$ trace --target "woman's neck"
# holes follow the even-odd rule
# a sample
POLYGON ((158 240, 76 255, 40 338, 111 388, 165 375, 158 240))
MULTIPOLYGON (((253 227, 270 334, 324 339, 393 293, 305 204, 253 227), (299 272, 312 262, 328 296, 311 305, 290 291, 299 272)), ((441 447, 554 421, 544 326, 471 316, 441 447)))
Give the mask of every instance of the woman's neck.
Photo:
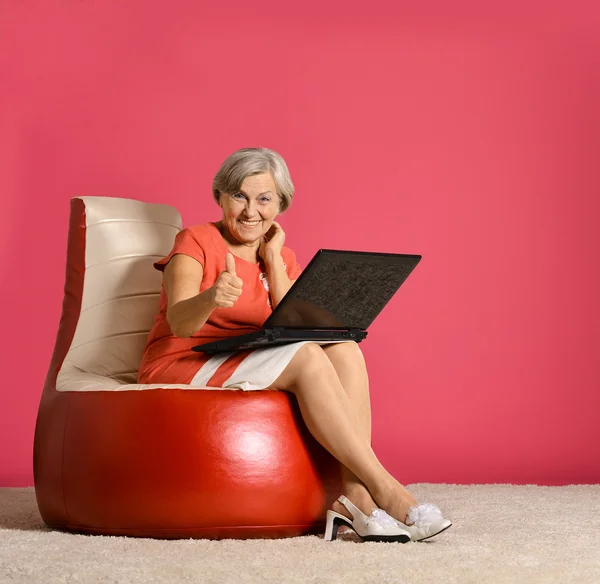
POLYGON ((235 256, 251 263, 258 263, 260 259, 258 251, 259 249, 259 243, 255 243, 246 245, 234 239, 231 234, 222 221, 214 223, 219 231, 229 249, 235 256))

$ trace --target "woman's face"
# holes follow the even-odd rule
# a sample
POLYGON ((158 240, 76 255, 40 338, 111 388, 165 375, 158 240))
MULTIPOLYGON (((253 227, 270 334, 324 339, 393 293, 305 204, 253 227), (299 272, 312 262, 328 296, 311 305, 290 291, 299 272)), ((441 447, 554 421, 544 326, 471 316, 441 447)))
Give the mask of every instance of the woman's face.
POLYGON ((280 205, 280 198, 276 191, 276 185, 270 173, 248 176, 243 182, 240 190, 236 193, 221 193, 219 203, 223 210, 223 222, 232 236, 239 242, 245 245, 251 246, 260 244, 262 237, 270 228, 279 211, 280 205))

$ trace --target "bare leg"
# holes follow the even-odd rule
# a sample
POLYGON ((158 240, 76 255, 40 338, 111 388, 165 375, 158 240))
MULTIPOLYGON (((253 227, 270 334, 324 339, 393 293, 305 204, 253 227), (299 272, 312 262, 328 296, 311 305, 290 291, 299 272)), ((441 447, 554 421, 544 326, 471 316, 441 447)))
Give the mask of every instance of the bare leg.
MULTIPOLYGON (((371 444, 371 413, 368 376, 365 361, 362 352, 356 343, 340 343, 321 346, 335 370, 344 390, 359 421, 359 425, 367 441, 371 444)), ((342 464, 342 493, 367 515, 377 507, 369 491, 356 475, 342 464)), ((336 501, 332 507, 335 511, 349 517, 349 513, 344 506, 336 501)), ((404 488, 406 498, 413 506, 419 502, 404 488)))
POLYGON ((284 371, 273 385, 277 389, 289 391, 296 395, 305 422, 309 430, 318 441, 367 487, 377 505, 401 521, 405 521, 407 509, 413 504, 413 497, 406 497, 406 491, 398 481, 388 473, 376 457, 332 363, 318 345, 310 343, 300 349, 284 371))

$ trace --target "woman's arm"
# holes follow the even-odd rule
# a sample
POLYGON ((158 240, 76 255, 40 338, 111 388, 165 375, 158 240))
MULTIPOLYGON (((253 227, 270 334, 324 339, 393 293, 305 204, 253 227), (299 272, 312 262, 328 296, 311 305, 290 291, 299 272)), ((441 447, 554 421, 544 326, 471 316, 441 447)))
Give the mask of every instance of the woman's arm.
POLYGON ((172 332, 179 337, 189 338, 198 331, 206 322, 216 307, 232 307, 242 292, 242 281, 235 275, 235 264, 233 256, 229 253, 226 259, 226 271, 222 272, 214 286, 198 294, 202 280, 203 272, 203 266, 192 257, 182 254, 176 254, 166 266, 164 274, 164 285, 167 298, 167 312, 166 317, 172 332))
POLYGON ((203 274, 203 267, 198 261, 189 256, 182 254, 175 254, 164 270, 164 286, 167 297, 167 310, 166 317, 173 334, 179 337, 190 337, 203 326, 216 306, 210 289, 198 294, 203 274))
POLYGON ((264 239, 259 248, 259 254, 265 262, 267 273, 272 306, 273 310, 277 306, 283 297, 288 291, 293 283, 289 278, 286 272, 282 255, 282 250, 285 240, 285 233, 280 224, 274 221, 269 231, 265 234, 264 239))
POLYGON ((283 297, 289 290, 293 283, 289 278, 284 267, 284 262, 281 253, 273 252, 267 252, 264 259, 266 266, 269 284, 271 300, 273 309, 277 306, 283 297))

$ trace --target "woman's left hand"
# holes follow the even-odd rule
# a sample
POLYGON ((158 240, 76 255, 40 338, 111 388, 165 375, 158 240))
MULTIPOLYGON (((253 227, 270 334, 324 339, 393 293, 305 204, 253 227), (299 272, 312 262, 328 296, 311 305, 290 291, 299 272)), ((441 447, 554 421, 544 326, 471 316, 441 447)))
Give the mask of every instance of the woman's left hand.
POLYGON ((263 241, 259 248, 259 256, 266 262, 271 261, 281 256, 281 251, 285 242, 285 233, 280 224, 274 221, 271 227, 263 237, 263 241))

